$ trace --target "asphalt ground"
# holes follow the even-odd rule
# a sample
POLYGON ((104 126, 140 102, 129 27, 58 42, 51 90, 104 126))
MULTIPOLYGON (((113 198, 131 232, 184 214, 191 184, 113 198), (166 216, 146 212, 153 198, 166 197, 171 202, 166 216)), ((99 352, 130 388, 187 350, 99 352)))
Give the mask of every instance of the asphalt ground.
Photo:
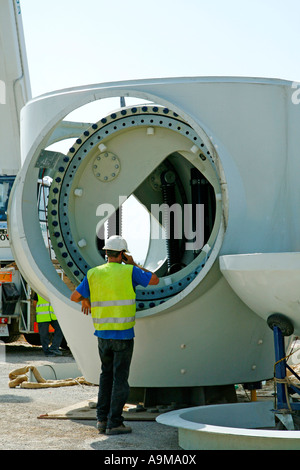
MULTIPOLYGON (((40 346, 31 346, 22 337, 18 342, 7 344, 0 343, 0 408, 1 450, 92 450, 115 451, 114 455, 130 451, 179 451, 177 429, 162 425, 154 421, 131 421, 125 424, 132 426, 132 433, 115 436, 99 435, 95 420, 61 419, 39 419, 41 415, 54 412, 60 409, 88 400, 94 400, 98 392, 98 385, 78 385, 54 388, 42 388, 28 389, 19 387, 9 388, 9 373, 16 369, 28 366, 38 366, 68 363, 74 365, 75 361, 70 352, 66 352, 62 357, 45 357, 40 346)), ((108 453, 104 451, 103 456, 108 453)))

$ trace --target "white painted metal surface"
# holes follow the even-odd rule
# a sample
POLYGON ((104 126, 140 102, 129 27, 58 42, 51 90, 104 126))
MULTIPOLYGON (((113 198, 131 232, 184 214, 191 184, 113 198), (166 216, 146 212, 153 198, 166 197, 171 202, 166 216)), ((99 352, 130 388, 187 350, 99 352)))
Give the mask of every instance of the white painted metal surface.
POLYGON ((22 108, 31 97, 28 68, 25 50, 25 46, 19 2, 10 0, 2 0, 0 4, 0 55, 1 59, 0 64, 0 139, 1 143, 0 154, 0 174, 15 175, 19 170, 21 165, 20 156, 20 112, 22 108))
MULTIPOLYGON (((72 244, 83 239, 88 243, 75 248, 86 265, 102 261, 95 249, 95 226, 100 222, 95 209, 103 202, 117 204, 120 195, 129 196, 141 183, 146 202, 151 202, 152 192, 144 186, 145 180, 168 155, 180 154, 174 165, 182 176, 183 184, 187 188, 186 168, 195 167, 212 179, 216 202, 216 216, 208 244, 210 248, 188 262, 187 267, 172 276, 163 276, 158 289, 180 283, 188 271, 194 275, 181 291, 154 306, 139 309, 137 316, 135 351, 130 378, 130 386, 194 386, 252 382, 271 377, 273 373, 273 335, 265 321, 245 304, 226 282, 219 269, 219 255, 242 253, 298 251, 300 230, 298 217, 299 195, 297 189, 299 134, 299 109, 291 100, 293 90, 290 83, 278 80, 225 78, 175 78, 101 84, 65 90, 38 97, 25 106, 22 112, 21 150, 25 161, 15 186, 10 208, 10 228, 13 238, 13 250, 19 266, 31 285, 52 303, 77 362, 87 380, 97 382, 99 371, 97 343, 94 337, 91 318, 82 316, 80 308, 69 301, 69 291, 56 275, 39 231, 36 209, 35 183, 38 170, 36 166, 40 153, 57 134, 61 120, 76 108, 90 102, 115 96, 133 97, 150 101, 151 110, 138 112, 139 122, 132 123, 134 112, 131 107, 126 117, 118 111, 115 118, 107 115, 107 128, 99 121, 96 129, 88 128, 89 136, 77 134, 81 144, 74 143, 67 155, 68 160, 63 170, 64 183, 57 188, 61 203, 65 203, 72 244), (107 183, 100 181, 94 173, 92 167, 96 157, 94 139, 104 143, 121 161, 121 171, 118 177, 107 183), (141 122, 154 116, 153 107, 158 105, 169 111, 167 126, 154 121, 155 132, 147 132, 150 122, 141 122), (195 134, 196 144, 169 124, 173 124, 174 113, 195 134), (82 188, 86 199, 75 199, 73 190, 82 188), (85 163, 75 160, 86 149, 85 163), (122 123, 122 129, 113 130, 113 122, 122 123), (199 157, 204 147, 205 162, 199 157), (100 133, 109 130, 107 138, 100 133), (66 177, 70 178, 69 186, 65 185, 66 177)), ((62 247, 56 246, 57 256, 80 267, 79 261, 74 258, 64 236, 62 247)), ((60 219, 52 221, 63 226, 62 213, 60 219)))
POLYGON ((215 405, 197 407, 179 410, 159 415, 156 419, 159 423, 178 428, 178 438, 180 447, 186 450, 295 450, 300 448, 300 431, 276 430, 272 401, 256 401, 258 402, 215 405))
POLYGON ((232 288, 236 293, 245 303, 250 308, 265 320, 273 313, 281 313, 288 317, 291 321, 294 327, 294 334, 299 336, 300 328, 300 294, 299 290, 300 280, 300 252, 293 253, 264 253, 233 255, 228 255, 220 257, 220 268, 226 279, 232 288))
POLYGON ((13 260, 9 242, 7 238, 7 225, 5 212, 7 202, 6 198, 9 193, 9 182, 4 182, 1 178, 6 175, 15 177, 21 166, 20 143, 20 112, 22 108, 31 97, 29 77, 21 15, 19 1, 15 0, 2 0, 0 3, 0 143, 0 231, 0 257, 1 261, 9 261, 13 260))

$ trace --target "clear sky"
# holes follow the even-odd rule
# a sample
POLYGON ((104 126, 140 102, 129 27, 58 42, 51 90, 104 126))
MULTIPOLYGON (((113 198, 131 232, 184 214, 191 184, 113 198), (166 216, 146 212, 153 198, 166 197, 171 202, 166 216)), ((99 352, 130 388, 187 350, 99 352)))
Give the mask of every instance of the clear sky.
POLYGON ((133 79, 181 76, 239 76, 281 78, 300 82, 299 46, 300 42, 300 0, 153 0, 149 1, 139 0, 50 0, 21 0, 21 5, 33 97, 57 89, 93 83, 133 79))
MULTIPOLYGON (((300 82, 300 62, 299 58, 300 40, 300 0, 112 0, 20 0, 32 91, 32 97, 54 90, 87 84, 145 78, 204 76, 234 76, 279 78, 300 82)), ((101 118, 97 107, 93 115, 82 116, 82 109, 68 118, 94 122, 101 118)), ((130 243, 137 248, 140 236, 138 229, 141 225, 140 218, 134 226, 137 240, 130 243)), ((131 215, 131 229, 134 223, 131 215)), ((118 107, 118 103, 110 110, 118 107)))

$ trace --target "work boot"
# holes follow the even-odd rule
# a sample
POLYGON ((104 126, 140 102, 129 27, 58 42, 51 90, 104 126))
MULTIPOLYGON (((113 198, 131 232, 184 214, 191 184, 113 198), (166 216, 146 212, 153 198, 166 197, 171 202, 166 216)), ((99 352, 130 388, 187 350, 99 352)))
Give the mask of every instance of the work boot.
POLYGON ((97 428, 99 432, 99 434, 105 434, 106 429, 107 425, 107 421, 97 421, 97 428))
POLYGON ((49 348, 49 353, 50 351, 51 355, 58 356, 62 356, 62 351, 61 351, 58 349, 53 349, 49 348))
POLYGON ((125 424, 121 424, 120 426, 113 428, 107 428, 106 430, 106 434, 109 435, 116 435, 120 434, 131 433, 132 431, 132 429, 128 426, 123 425, 125 424))

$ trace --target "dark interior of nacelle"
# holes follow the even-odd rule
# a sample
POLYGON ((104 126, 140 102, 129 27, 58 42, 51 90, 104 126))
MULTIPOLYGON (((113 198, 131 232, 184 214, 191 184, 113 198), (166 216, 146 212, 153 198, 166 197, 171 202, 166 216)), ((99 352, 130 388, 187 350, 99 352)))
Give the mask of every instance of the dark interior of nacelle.
MULTIPOLYGON (((160 277, 172 274, 179 271, 188 264, 200 253, 202 246, 206 244, 210 236, 214 224, 216 207, 214 188, 201 172, 191 164, 177 152, 168 156, 142 184, 135 191, 134 196, 140 204, 144 206, 152 217, 158 216, 156 220, 160 229, 160 234, 165 240, 164 262, 159 264, 155 270, 160 277), (196 233, 200 236, 197 232, 202 231, 201 246, 196 246, 194 250, 186 250, 187 242, 195 244, 196 236, 191 239, 186 237, 196 233), (197 208, 203 204, 204 218, 201 222, 201 227, 197 226, 197 208), (188 205, 191 209, 190 218, 186 213, 188 205), (155 212, 154 208, 159 208, 155 212)), ((114 234, 122 235, 123 220, 124 216, 121 205, 112 216, 108 219, 106 227, 106 236, 109 237, 114 234)), ((98 249, 103 255, 104 237, 104 225, 100 237, 95 238, 98 249)), ((149 238, 156 236, 150 229, 149 238)), ((147 265, 147 257, 144 264, 147 265)))

